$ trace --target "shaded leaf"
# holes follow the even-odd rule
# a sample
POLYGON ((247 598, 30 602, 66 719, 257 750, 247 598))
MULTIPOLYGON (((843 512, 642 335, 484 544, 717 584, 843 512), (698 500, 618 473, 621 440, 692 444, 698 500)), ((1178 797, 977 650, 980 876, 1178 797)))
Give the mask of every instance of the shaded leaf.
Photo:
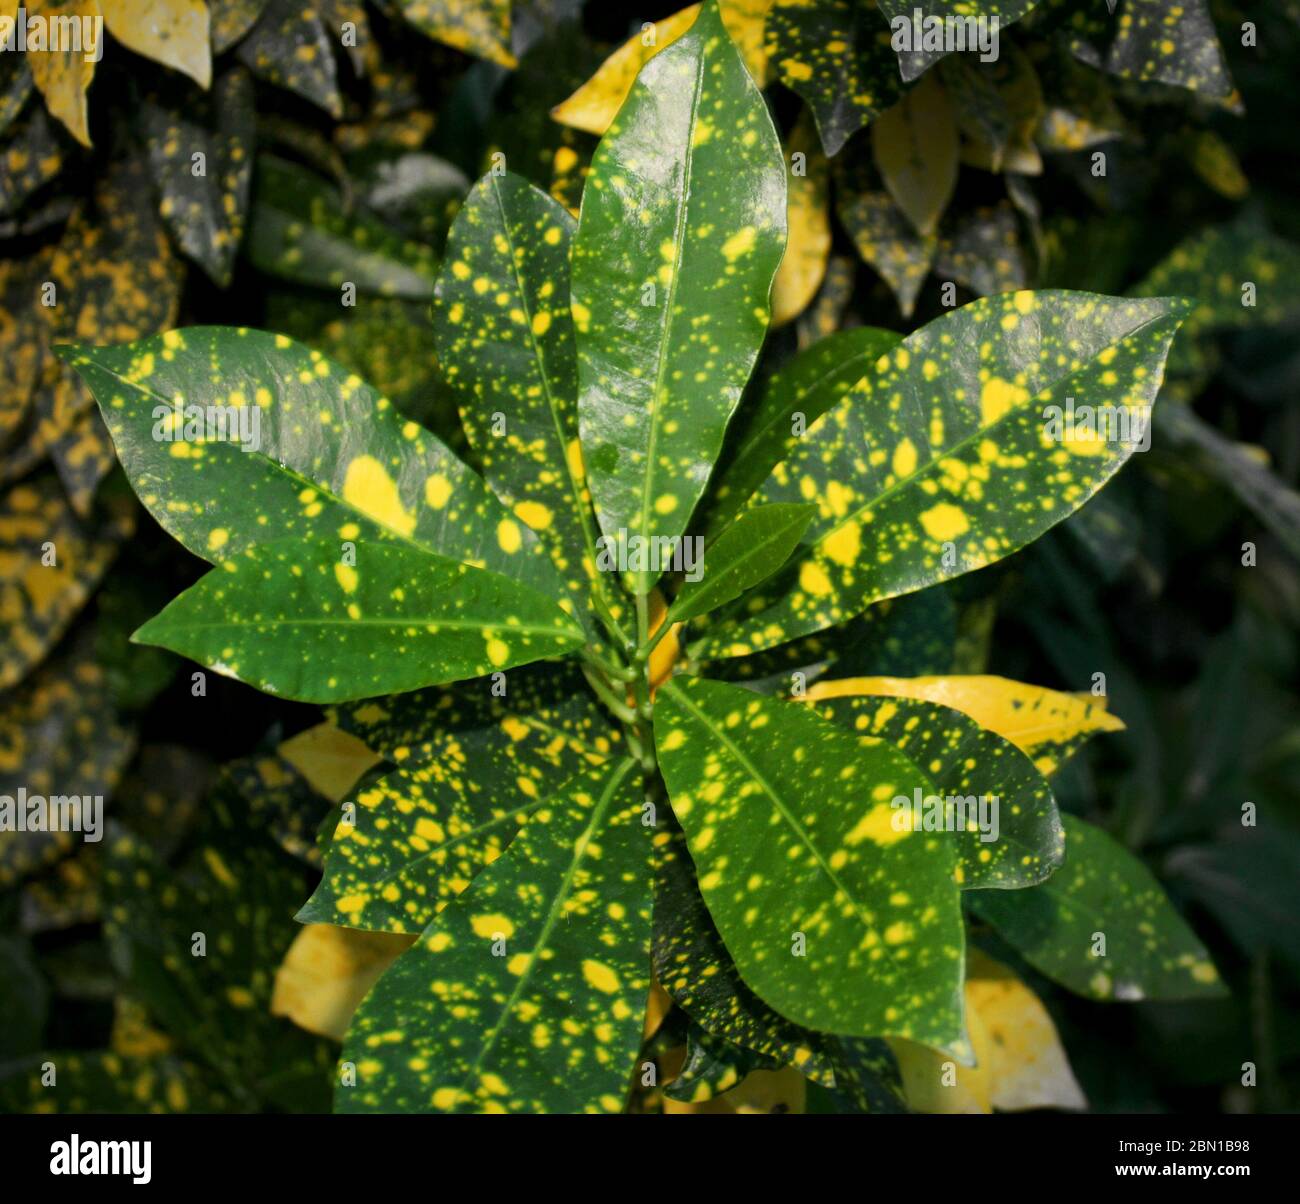
POLYGON ((337 120, 344 114, 333 47, 338 36, 328 28, 318 9, 303 0, 269 0, 262 15, 249 34, 240 41, 235 52, 239 60, 261 79, 295 93, 324 110, 337 120))
POLYGON ((782 82, 802 96, 814 112, 822 143, 828 156, 838 155, 848 138, 894 102, 901 89, 896 58, 890 47, 890 33, 868 6, 852 0, 825 0, 811 5, 803 0, 776 0, 767 19, 767 54, 782 82))
POLYGON ((887 283, 894 294, 903 317, 910 317, 937 250, 937 238, 918 235, 888 193, 881 191, 868 191, 854 195, 841 193, 837 211, 859 254, 887 283))
POLYGON ((268 0, 208 0, 212 49, 214 54, 222 54, 243 39, 257 22, 267 5, 268 0))
POLYGON ((933 235, 956 186, 958 140, 955 120, 948 96, 936 76, 929 76, 877 119, 871 126, 873 156, 887 190, 921 236, 933 235))
POLYGON ((832 243, 829 202, 829 170, 825 159, 815 143, 815 128, 806 108, 796 123, 787 145, 787 213, 788 239, 785 253, 773 284, 772 301, 772 326, 779 326, 791 321, 806 309, 818 291, 826 272, 832 243))
POLYGON ((228 284, 247 218, 255 129, 253 83, 245 71, 237 67, 220 75, 210 94, 198 102, 187 92, 160 93, 146 100, 140 110, 163 218, 183 252, 198 263, 219 286, 228 284), (202 174, 195 175, 195 154, 202 155, 202 174))
MULTIPOLYGON (((935 22, 965 22, 966 46, 968 52, 976 50, 975 34, 970 29, 969 18, 984 18, 991 23, 996 20, 1000 30, 1019 20, 1037 4, 1039 0, 879 0, 879 9, 897 40, 899 69, 905 82, 915 79, 946 54, 947 36, 940 36, 940 49, 928 49, 925 44, 934 39, 935 22)), ((999 43, 992 41, 992 51, 996 54, 999 43)))
POLYGON ((779 1065, 753 1051, 714 1036, 698 1025, 692 1024, 688 1032, 685 1061, 675 1078, 665 1086, 664 1093, 667 1098, 684 1102, 697 1103, 711 1099, 735 1087, 754 1069, 776 1069, 779 1065))
POLYGON ((397 0, 400 10, 407 21, 430 38, 505 67, 513 67, 516 61, 510 51, 511 0, 397 0))
POLYGON ((258 161, 245 253, 259 270, 286 280, 336 290, 349 282, 360 292, 422 300, 432 296, 437 261, 427 247, 405 239, 363 210, 347 211, 337 189, 313 173, 274 156, 262 155, 258 161))
POLYGON ((1147 867, 1104 832, 1072 815, 1065 815, 1066 847, 1065 863, 1046 883, 1020 891, 978 892, 967 897, 975 914, 993 925, 1010 945, 1045 976, 1077 994, 1096 1000, 1135 1001, 1145 999, 1171 1000, 1222 996, 1226 991, 1205 948, 1176 911, 1147 867), (1099 955, 1098 933, 1104 938, 1104 955, 1099 955))

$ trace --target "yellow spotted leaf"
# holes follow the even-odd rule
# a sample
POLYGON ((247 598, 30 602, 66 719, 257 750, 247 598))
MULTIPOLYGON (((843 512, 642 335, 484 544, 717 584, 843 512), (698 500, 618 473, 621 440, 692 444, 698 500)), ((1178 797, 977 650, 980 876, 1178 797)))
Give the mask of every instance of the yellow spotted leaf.
MULTIPOLYGON (((91 146, 86 95, 94 75, 97 59, 84 49, 30 52, 26 56, 36 87, 41 93, 51 114, 60 120, 78 141, 87 147, 91 146)), ((46 21, 73 18, 82 22, 81 28, 93 28, 102 11, 97 0, 28 0, 25 6, 30 17, 41 17, 46 21)))

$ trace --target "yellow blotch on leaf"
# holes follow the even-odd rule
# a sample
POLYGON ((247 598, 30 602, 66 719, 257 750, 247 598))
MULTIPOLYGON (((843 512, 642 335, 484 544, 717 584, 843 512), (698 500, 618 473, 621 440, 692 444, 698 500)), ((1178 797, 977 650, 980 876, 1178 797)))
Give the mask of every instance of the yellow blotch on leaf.
POLYGON ((921 513, 920 518, 923 527, 929 537, 937 541, 953 540, 964 534, 969 528, 969 523, 964 511, 951 503, 940 503, 921 513))
POLYGON ((395 482, 375 457, 363 455, 355 458, 349 465, 345 475, 343 490, 343 499, 377 522, 403 536, 410 536, 416 527, 416 517, 403 507, 395 482))

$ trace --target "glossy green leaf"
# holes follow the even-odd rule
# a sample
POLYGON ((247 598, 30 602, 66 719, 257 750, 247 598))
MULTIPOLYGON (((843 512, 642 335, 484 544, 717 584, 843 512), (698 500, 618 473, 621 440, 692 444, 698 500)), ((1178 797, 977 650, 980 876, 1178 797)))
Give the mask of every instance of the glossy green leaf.
POLYGON ((674 824, 668 835, 655 841, 653 963, 656 978, 676 1003, 710 1035, 780 1065, 794 1064, 809 1078, 826 1086, 833 1081, 822 1035, 800 1027, 774 1011, 747 986, 728 951, 700 894, 695 867, 687 850, 684 834, 674 824))
POLYGON ((163 646, 273 695, 321 703, 393 693, 469 678, 570 651, 584 643, 581 631, 549 598, 502 575, 397 544, 356 543, 354 565, 340 558, 340 543, 334 539, 289 539, 259 544, 223 562, 135 633, 136 641, 163 646))
MULTIPOLYGON (((673 538, 685 531, 752 367, 769 320, 768 294, 786 242, 785 170, 771 118, 711 0, 688 32, 648 62, 593 158, 572 258, 572 309, 577 333, 580 432, 588 479, 603 534, 624 550, 630 539, 673 538)), ((634 572, 635 592, 648 593, 659 573, 649 570, 634 572)))
POLYGON ((705 655, 741 655, 841 622, 880 599, 910 592, 996 561, 1025 545, 1087 501, 1141 445, 1171 339, 1189 306, 1180 299, 1123 300, 1063 291, 1021 292, 981 299, 939 318, 908 337, 834 409, 822 416, 754 498, 756 502, 815 500, 821 507, 798 558, 761 592, 770 601, 728 632, 721 630, 705 642, 705 655), (1083 411, 1069 407, 1108 407, 1109 420, 1089 426, 1083 411))
POLYGON ((979 892, 968 897, 975 914, 993 925, 1009 944, 1042 974, 1079 995, 1102 1001, 1173 1000, 1223 995, 1225 989, 1206 950, 1179 915, 1150 871, 1136 858, 1103 831, 1073 816, 1065 815, 1066 852, 1064 865, 1045 883, 1022 891, 979 892))
POLYGON ((710 536, 724 527, 767 478, 773 468, 792 450, 805 430, 839 401, 871 368, 882 354, 898 343, 901 337, 894 332, 870 327, 860 327, 831 334, 790 359, 769 378, 757 403, 738 412, 727 435, 731 449, 718 467, 708 499, 707 530, 710 536))
POLYGON ((195 554, 209 560, 224 559, 268 538, 336 536, 339 541, 384 539, 500 572, 555 597, 559 592, 554 570, 529 531, 509 514, 478 477, 433 436, 397 413, 390 402, 355 375, 286 337, 238 328, 196 327, 122 347, 69 349, 66 356, 95 394, 133 488, 163 527, 195 554), (226 416, 255 406, 247 443, 232 441, 233 427, 204 441, 192 407, 224 406, 226 416), (219 379, 211 378, 212 363, 221 365, 219 379))
POLYGON ((746 982, 769 1004, 794 1022, 844 1035, 902 1035, 966 1056, 960 996, 964 939, 957 891, 955 846, 944 834, 894 828, 892 798, 934 792, 927 777, 891 745, 851 734, 796 704, 768 699, 723 683, 677 677, 661 687, 656 704, 656 744, 674 813, 684 828, 705 902, 746 982))
POLYGON ((505 694, 499 697, 487 682, 468 683, 453 690, 427 691, 342 708, 344 725, 382 746, 401 768, 356 791, 354 814, 344 812, 334 827, 321 884, 297 916, 302 922, 323 922, 370 930, 417 933, 506 848, 528 816, 568 778, 614 754, 616 733, 577 670, 567 665, 515 669, 505 676, 505 694), (399 716, 413 711, 414 728, 406 728, 399 716))
POLYGON ((964 890, 1024 888, 1045 880, 1063 861, 1064 833, 1051 789, 1027 755, 997 733, 984 729, 960 711, 922 700, 886 697, 841 697, 814 704, 820 714, 860 734, 886 740, 900 749, 914 764, 924 767, 942 799, 956 798, 963 807, 977 799, 977 809, 968 810, 965 823, 952 832, 958 850, 959 883, 964 890))
POLYGON ((665 623, 683 622, 723 606, 775 572, 789 557, 814 514, 815 507, 798 504, 774 504, 749 509, 723 531, 703 553, 699 579, 693 582, 688 576, 669 610, 665 623))
POLYGON ((256 268, 283 279, 338 291, 348 283, 358 291, 417 300, 431 297, 437 264, 429 249, 402 237, 362 209, 348 211, 337 189, 315 173, 265 153, 258 160, 252 210, 245 252, 256 268))
POLYGON ((767 52, 783 83, 801 95, 812 109, 827 156, 837 155, 849 138, 895 101, 901 89, 897 60, 891 48, 889 31, 869 6, 854 0, 820 0, 816 4, 800 0, 775 0, 766 22, 767 52))
POLYGON ((237 67, 218 76, 210 93, 196 103, 192 89, 166 86, 145 101, 139 110, 160 201, 160 213, 182 251, 201 266, 218 285, 228 285, 247 217, 256 127, 253 84, 247 72, 237 67))
POLYGON ((573 778, 534 813, 516 839, 386 972, 356 1014, 342 1056, 356 1065, 356 1085, 336 1088, 337 1111, 617 1112, 623 1109, 641 1036, 649 976, 651 829, 643 827, 636 765, 626 761, 607 764, 573 778))
POLYGON ((584 599, 596 570, 595 530, 578 441, 577 376, 572 319, 569 310, 569 252, 574 222, 564 208, 518 176, 488 174, 472 190, 454 224, 433 307, 434 334, 441 369, 456 392, 468 437, 496 494, 536 533, 559 569, 573 598, 584 599))

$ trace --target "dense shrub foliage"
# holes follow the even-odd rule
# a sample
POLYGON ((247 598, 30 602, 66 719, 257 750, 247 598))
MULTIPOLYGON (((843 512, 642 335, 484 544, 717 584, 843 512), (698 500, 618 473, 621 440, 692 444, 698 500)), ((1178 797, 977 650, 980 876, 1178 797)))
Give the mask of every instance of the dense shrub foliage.
POLYGON ((0 258, 0 993, 0 1101, 12 1111, 702 1111, 1279 1110, 1293 1103, 1298 826, 1295 666, 1300 522, 1292 135, 1300 10, 1292 3, 1130 0, 714 0, 685 9, 561 0, 154 0, 35 0, 0 5, 0 258), (71 49, 37 44, 58 17, 83 40, 71 49), (57 800, 76 795, 86 824, 70 832, 57 800))

